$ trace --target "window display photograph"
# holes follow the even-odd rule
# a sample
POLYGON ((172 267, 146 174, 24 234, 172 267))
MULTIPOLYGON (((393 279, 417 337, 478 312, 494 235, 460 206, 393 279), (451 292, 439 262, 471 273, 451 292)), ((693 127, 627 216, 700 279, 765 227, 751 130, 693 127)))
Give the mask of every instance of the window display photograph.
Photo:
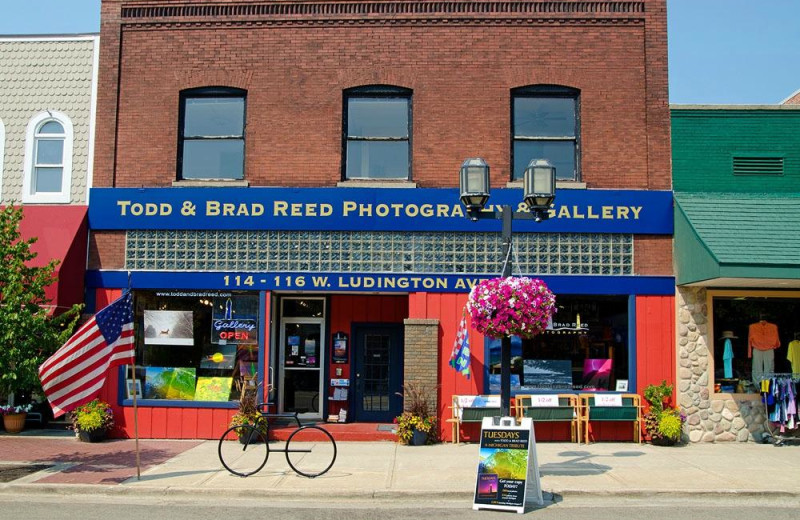
MULTIPOLYGON (((556 391, 570 392, 577 391, 617 391, 617 382, 627 382, 629 369, 628 356, 628 296, 577 296, 557 296, 556 304, 557 312, 553 315, 552 323, 545 332, 531 339, 512 338, 511 394, 556 391)), ((489 362, 488 393, 500 393, 500 339, 485 338, 486 358, 489 362)))
POLYGON ((142 390, 136 396, 147 400, 224 402, 238 400, 245 387, 257 385, 258 347, 258 317, 259 299, 257 295, 244 293, 189 293, 185 296, 156 291, 136 291, 135 296, 135 320, 141 333, 137 335, 136 370, 135 378, 130 365, 127 370, 127 380, 142 390))
POLYGON ((788 298, 779 297, 727 296, 712 298, 714 326, 713 348, 714 358, 714 391, 718 393, 741 393, 750 394, 759 393, 762 381, 776 376, 800 374, 800 297, 788 298))

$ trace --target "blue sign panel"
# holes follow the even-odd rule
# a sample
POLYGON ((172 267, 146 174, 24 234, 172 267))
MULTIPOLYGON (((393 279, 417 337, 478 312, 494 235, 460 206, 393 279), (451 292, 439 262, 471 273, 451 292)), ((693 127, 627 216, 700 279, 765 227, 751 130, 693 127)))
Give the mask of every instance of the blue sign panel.
MULTIPOLYGON (((89 226, 95 230, 156 229, 281 230, 358 231, 500 231, 500 220, 470 221, 465 215, 457 189, 298 188, 254 188, 92 188, 89 209, 89 226)), ((600 190, 559 190, 548 220, 538 223, 528 220, 515 220, 514 232, 546 232, 668 234, 673 232, 672 191, 600 190)), ((501 206, 509 205, 516 211, 527 211, 520 189, 494 189, 486 211, 499 211, 501 206)))
MULTIPOLYGON (((137 271, 131 273, 130 287, 137 289, 159 289, 167 291, 176 290, 175 296, 202 296, 203 290, 253 290, 323 292, 371 292, 392 293, 429 292, 448 293, 469 292, 471 288, 482 280, 494 276, 417 274, 403 274, 387 273, 383 274, 274 272, 157 272, 137 271)), ((673 295, 675 290, 675 278, 667 276, 545 276, 541 277, 555 294, 607 294, 611 295, 630 294, 673 295)), ((130 286, 127 271, 88 271, 86 279, 87 287, 121 288, 130 286)))

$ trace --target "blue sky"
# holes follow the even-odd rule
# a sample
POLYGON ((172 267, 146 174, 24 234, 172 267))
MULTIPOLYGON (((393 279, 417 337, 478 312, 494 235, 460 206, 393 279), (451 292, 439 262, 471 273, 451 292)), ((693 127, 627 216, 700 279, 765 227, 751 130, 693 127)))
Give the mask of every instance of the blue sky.
MULTIPOLYGON (((778 103, 800 88, 800 0, 668 0, 668 16, 670 81, 670 103, 745 104, 771 104, 778 103)), ((0 34, 56 34, 99 31, 99 0, 0 0, 0 34)))

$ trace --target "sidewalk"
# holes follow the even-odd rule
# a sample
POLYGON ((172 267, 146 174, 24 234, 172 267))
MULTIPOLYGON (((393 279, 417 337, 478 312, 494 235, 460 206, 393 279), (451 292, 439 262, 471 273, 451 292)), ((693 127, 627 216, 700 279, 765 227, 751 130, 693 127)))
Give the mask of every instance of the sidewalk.
MULTIPOLYGON (((134 440, 117 440, 94 444, 82 443, 70 436, 0 435, 0 478, 4 467, 43 464, 56 465, 0 485, 0 493, 62 493, 147 494, 175 496, 203 493, 228 497, 251 497, 258 493, 289 498, 296 497, 360 498, 445 497, 471 499, 475 485, 478 444, 444 444, 414 447, 387 442, 339 442, 336 464, 326 475, 315 479, 300 478, 290 470, 282 453, 272 453, 266 466, 257 474, 245 479, 231 475, 219 464, 216 441, 140 440, 141 480, 136 480, 134 440)), ((590 495, 715 494, 728 493, 800 497, 800 445, 775 446, 749 443, 695 444, 679 447, 660 447, 627 443, 597 443, 586 446, 569 443, 538 443, 537 448, 543 491, 559 495, 590 495)))

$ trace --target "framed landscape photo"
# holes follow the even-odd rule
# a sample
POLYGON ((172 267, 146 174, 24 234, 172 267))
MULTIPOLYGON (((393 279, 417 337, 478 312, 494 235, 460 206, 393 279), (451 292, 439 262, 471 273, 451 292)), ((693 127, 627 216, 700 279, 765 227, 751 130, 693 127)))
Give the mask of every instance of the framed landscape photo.
POLYGON ((137 379, 135 380, 131 379, 127 379, 126 392, 126 399, 132 399, 134 395, 134 391, 137 398, 140 399, 142 398, 142 390, 141 381, 137 379))

